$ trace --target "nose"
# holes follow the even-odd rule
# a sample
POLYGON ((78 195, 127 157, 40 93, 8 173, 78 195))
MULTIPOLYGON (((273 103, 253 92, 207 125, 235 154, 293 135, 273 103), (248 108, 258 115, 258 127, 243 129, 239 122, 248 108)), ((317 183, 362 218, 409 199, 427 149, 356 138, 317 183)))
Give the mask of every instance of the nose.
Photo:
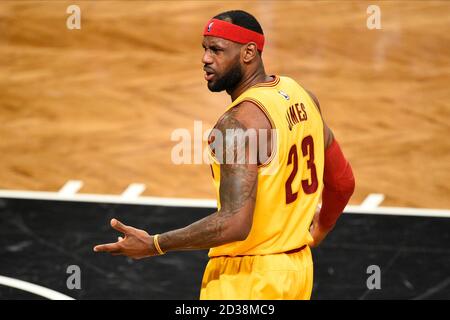
POLYGON ((202 63, 206 65, 209 64, 211 64, 213 62, 209 50, 205 50, 205 51, 202 58, 202 63))

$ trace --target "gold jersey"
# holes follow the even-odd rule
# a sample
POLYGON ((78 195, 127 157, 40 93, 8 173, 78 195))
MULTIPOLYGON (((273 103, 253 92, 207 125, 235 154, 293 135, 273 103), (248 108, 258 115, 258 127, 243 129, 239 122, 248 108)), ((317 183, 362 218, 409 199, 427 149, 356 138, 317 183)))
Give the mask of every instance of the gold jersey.
MULTIPOLYGON (((258 166, 258 177, 257 194, 251 231, 245 240, 230 243, 216 247, 210 249, 209 256, 265 255, 284 252, 296 249, 308 244, 312 239, 309 230, 319 200, 323 184, 324 150, 323 124, 320 112, 307 91, 291 78, 275 76, 273 81, 258 84, 248 89, 229 105, 226 110, 230 109, 244 101, 251 101, 263 111, 271 123, 272 127, 276 132, 276 137, 273 142, 272 153, 268 161, 258 166)), ((213 180, 216 190, 218 205, 220 209, 219 187, 220 183, 220 165, 210 152, 213 180)))

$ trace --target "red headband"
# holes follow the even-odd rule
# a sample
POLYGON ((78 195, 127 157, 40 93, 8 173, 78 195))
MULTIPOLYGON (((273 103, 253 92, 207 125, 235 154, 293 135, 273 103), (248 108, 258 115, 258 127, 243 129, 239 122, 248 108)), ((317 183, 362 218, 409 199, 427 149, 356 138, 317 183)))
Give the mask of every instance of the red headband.
POLYGON ((253 31, 236 25, 222 20, 216 19, 212 19, 205 25, 203 36, 211 36, 218 37, 229 40, 239 43, 244 44, 251 42, 256 43, 257 49, 262 52, 264 45, 264 35, 258 33, 253 31))

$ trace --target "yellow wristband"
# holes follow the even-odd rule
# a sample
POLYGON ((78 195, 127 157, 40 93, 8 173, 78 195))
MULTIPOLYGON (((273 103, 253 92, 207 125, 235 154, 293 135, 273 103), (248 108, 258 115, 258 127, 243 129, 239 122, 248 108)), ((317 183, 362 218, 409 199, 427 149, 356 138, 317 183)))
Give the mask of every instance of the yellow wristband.
POLYGON ((155 234, 157 235, 154 235, 153 240, 154 238, 154 245, 156 249, 160 255, 163 255, 164 253, 161 249, 159 244, 158 239, 159 234, 155 234))

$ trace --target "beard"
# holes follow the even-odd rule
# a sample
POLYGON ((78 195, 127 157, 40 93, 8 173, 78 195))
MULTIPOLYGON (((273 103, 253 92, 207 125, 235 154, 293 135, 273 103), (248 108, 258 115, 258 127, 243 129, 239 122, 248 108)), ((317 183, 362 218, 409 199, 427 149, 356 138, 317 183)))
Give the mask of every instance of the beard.
POLYGON ((208 89, 213 92, 220 92, 224 90, 229 91, 233 89, 238 85, 241 80, 243 75, 240 63, 238 60, 230 69, 227 73, 213 82, 208 82, 208 89))

